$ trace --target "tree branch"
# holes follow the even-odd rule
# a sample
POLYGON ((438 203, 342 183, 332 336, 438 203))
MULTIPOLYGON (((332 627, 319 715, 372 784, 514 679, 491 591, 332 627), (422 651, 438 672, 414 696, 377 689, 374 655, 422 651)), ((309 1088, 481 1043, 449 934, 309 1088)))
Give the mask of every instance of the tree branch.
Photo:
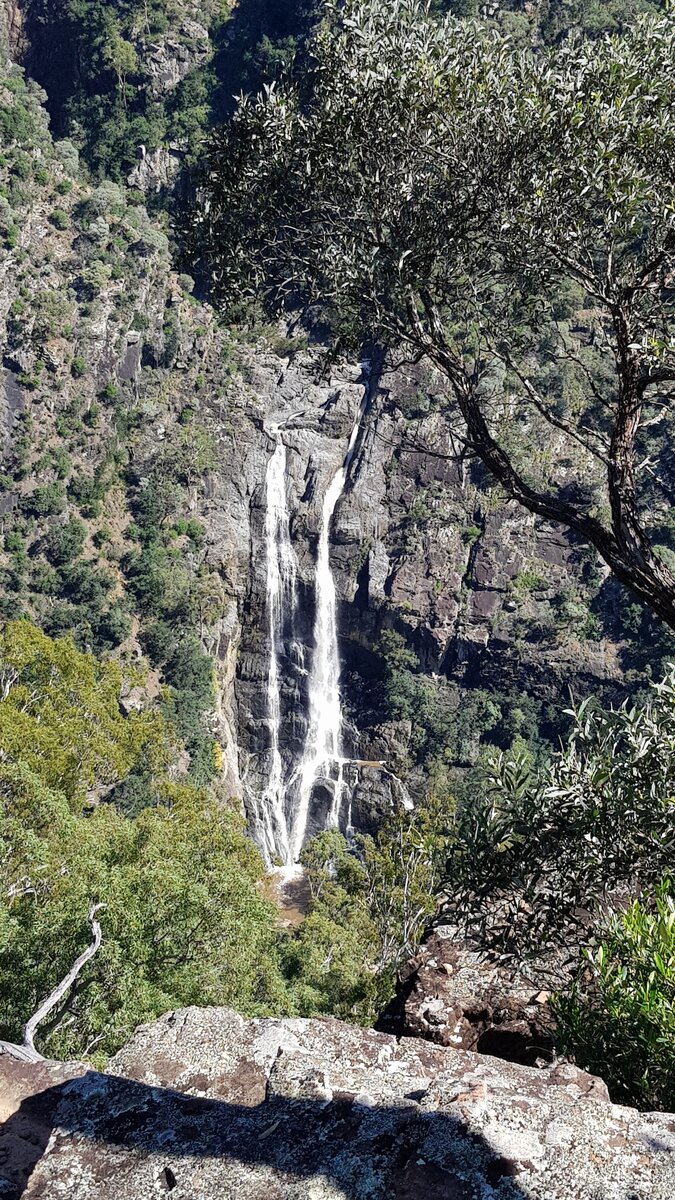
MULTIPOLYGON (((476 393, 480 364, 476 362, 469 369, 446 342, 441 319, 429 294, 420 296, 425 319, 421 319, 414 294, 409 297, 407 338, 425 349, 428 357, 444 373, 452 388, 467 429, 469 440, 484 463, 510 496, 534 513, 556 523, 563 524, 594 546, 619 580, 655 611, 671 628, 675 630, 675 577, 654 551, 640 520, 634 497, 634 472, 631 455, 639 409, 629 385, 635 380, 631 374, 617 405, 616 420, 610 448, 608 467, 608 486, 612 511, 612 527, 608 528, 601 521, 571 504, 559 492, 545 493, 529 484, 491 432, 476 393)), ((625 351, 630 355, 630 339, 625 335, 625 351)))
MULTIPOLYGON (((606 466, 608 462, 607 456, 584 437, 580 431, 575 429, 562 419, 557 417, 546 404, 540 394, 531 381, 518 367, 506 351, 494 351, 509 368, 520 382, 530 401, 544 419, 550 424, 578 443, 581 447, 594 456, 606 466)), ((594 431, 587 431, 591 436, 594 431)))
POLYGON ((23 1032, 23 1043, 20 1045, 0 1040, 0 1052, 4 1052, 22 1061, 31 1062, 41 1061, 43 1057, 36 1049, 34 1043, 37 1028, 68 991, 85 965, 97 952, 102 942, 102 932, 100 924, 94 917, 105 905, 95 904, 90 908, 88 919, 93 935, 93 940, 77 959, 64 977, 46 998, 25 1024, 23 1032))

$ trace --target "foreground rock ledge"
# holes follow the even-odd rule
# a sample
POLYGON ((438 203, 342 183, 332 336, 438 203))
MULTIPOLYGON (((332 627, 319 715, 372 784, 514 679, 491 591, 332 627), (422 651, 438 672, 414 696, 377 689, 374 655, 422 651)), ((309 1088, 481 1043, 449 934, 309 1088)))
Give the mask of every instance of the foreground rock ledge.
POLYGON ((418 1040, 395 1038, 330 1020, 245 1020, 226 1008, 188 1009, 172 1013, 141 1029, 101 1074, 80 1064, 26 1064, 0 1056, 0 1197, 4 1200, 147 1200, 170 1193, 173 1200, 510 1200, 671 1200, 675 1195, 675 1115, 641 1113, 609 1103, 604 1083, 566 1064, 539 1070, 418 1040))

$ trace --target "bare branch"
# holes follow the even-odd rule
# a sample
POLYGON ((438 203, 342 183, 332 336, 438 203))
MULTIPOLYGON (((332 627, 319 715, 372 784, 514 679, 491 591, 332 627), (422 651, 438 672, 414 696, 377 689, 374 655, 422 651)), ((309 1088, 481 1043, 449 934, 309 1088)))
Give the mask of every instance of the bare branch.
MULTIPOLYGON (((562 431, 605 465, 608 463, 607 455, 594 446, 580 431, 574 428, 553 413, 531 381, 526 377, 507 352, 494 351, 497 355, 509 368, 516 376, 524 389, 529 400, 548 423, 562 431)), ((606 444, 601 434, 588 430, 589 435, 597 436, 602 443, 606 444)))
POLYGON ((102 932, 100 924, 95 918, 97 913, 105 906, 101 904, 95 904, 90 908, 88 919, 93 935, 93 940, 77 959, 64 977, 46 998, 26 1023, 23 1032, 23 1043, 20 1045, 0 1040, 0 1051, 26 1062, 39 1062, 44 1058, 36 1049, 34 1043, 37 1028, 69 990, 87 962, 96 954, 102 942, 102 932))

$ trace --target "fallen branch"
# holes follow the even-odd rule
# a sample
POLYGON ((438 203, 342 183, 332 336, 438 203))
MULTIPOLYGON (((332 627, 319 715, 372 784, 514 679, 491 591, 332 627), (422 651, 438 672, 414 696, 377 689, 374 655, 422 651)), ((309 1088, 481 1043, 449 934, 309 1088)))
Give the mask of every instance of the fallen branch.
POLYGON ((95 919, 96 915, 105 905, 95 904, 90 909, 88 919, 93 935, 93 940, 77 959, 61 981, 46 998, 25 1024, 23 1032, 23 1041, 21 1045, 0 1040, 0 1051, 26 1062, 42 1062, 44 1057, 36 1049, 34 1044, 37 1028, 68 991, 88 961, 96 954, 102 942, 102 931, 99 921, 95 919))

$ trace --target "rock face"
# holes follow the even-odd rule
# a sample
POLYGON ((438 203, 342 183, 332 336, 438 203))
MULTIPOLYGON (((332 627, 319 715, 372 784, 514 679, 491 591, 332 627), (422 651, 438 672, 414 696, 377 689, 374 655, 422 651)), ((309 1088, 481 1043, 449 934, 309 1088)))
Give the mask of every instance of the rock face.
MULTIPOLYGON (((354 826, 370 832, 400 795, 400 764, 409 772, 410 721, 390 722, 378 702, 380 662, 373 649, 383 628, 395 628, 418 656, 423 672, 438 680, 440 705, 461 703, 461 688, 479 686, 528 692, 543 701, 558 700, 570 678, 581 692, 601 687, 620 688, 621 672, 614 643, 581 638, 577 629, 556 624, 556 606, 569 591, 591 597, 583 580, 584 558, 567 535, 494 498, 488 485, 475 479, 470 467, 412 449, 408 413, 413 395, 432 394, 439 382, 419 368, 416 373, 380 374, 372 383, 370 406, 359 435, 345 490, 337 503, 331 530, 331 562, 336 585, 345 715, 345 753, 360 764, 347 770, 354 826)), ((316 549, 324 494, 344 455, 366 382, 359 367, 341 362, 321 378, 317 353, 312 348, 283 356, 259 350, 251 354, 245 371, 246 387, 230 402, 227 425, 205 397, 202 406, 219 441, 218 464, 198 514, 208 530, 209 559, 218 565, 236 602, 236 672, 225 701, 233 713, 231 742, 238 744, 237 788, 249 797, 262 795, 269 773, 269 725, 265 689, 269 658, 265 605, 265 470, 275 445, 271 430, 280 425, 286 447, 291 534, 299 568, 299 601, 292 644, 287 645, 281 661, 282 753, 286 778, 298 763, 306 730, 307 670, 312 654, 316 549)), ((437 413, 417 420, 414 444, 448 451, 447 435, 437 413)), ((470 764, 478 749, 478 730, 474 745, 465 740, 458 757, 470 764)), ((413 774, 408 783, 413 793, 421 781, 413 774)))
POLYGON ((0 1194, 4 1200, 144 1200, 169 1193, 177 1200, 518 1200, 670 1200, 675 1192, 675 1116, 640 1113, 610 1104, 603 1083, 566 1064, 539 1071, 411 1039, 402 1040, 328 1020, 244 1020, 228 1009, 181 1009, 140 1030, 102 1074, 79 1065, 25 1064, 0 1058, 0 1194))
MULTIPOLYGON (((87 523, 83 562, 107 592, 93 618, 114 617, 102 625, 105 650, 111 641, 131 657, 149 654, 154 669, 166 665, 144 648, 156 608, 182 639, 186 620, 216 664, 219 697, 202 722, 221 747, 223 793, 243 799, 253 826, 274 762, 266 688, 270 657, 265 554, 265 477, 279 424, 287 450, 290 530, 298 565, 298 605, 280 663, 280 748, 286 780, 296 773, 307 732, 308 672, 312 656, 317 548, 325 494, 344 457, 364 391, 363 369, 355 362, 327 361, 320 330, 300 332, 297 325, 234 330, 194 294, 194 281, 172 269, 166 231, 133 193, 109 181, 93 187, 79 179, 75 147, 51 141, 43 95, 32 86, 22 93, 16 67, 1 98, 17 122, 33 122, 34 161, 46 182, 0 202, 14 244, 0 256, 0 447, 4 453, 0 513, 25 542, 25 562, 0 545, 4 617, 24 612, 51 631, 71 630, 89 646, 92 615, 51 572, 32 572, 44 559, 45 535, 74 517, 87 523), (198 543, 177 529, 163 537, 174 560, 181 602, 163 607, 129 578, 139 547, 136 517, 144 496, 160 479, 173 520, 198 524, 198 543), (61 509, 36 520, 24 519, 34 485, 65 491, 61 509), (132 619, 131 633, 120 643, 126 614, 132 619)), ((498 744, 508 745, 516 734, 558 736, 557 713, 568 690, 615 700, 623 692, 622 642, 610 615, 617 591, 591 556, 566 533, 505 501, 476 462, 451 440, 442 383, 422 364, 377 374, 346 482, 330 523, 330 560, 336 588, 346 769, 352 824, 373 833, 392 804, 423 796, 428 765, 463 769, 475 762, 482 739, 501 721, 498 744), (381 638, 392 631, 399 636, 429 703, 390 703, 381 638), (437 720, 431 746, 425 744, 432 709, 437 720)), ((206 55, 207 6, 192 5, 142 59, 154 91, 171 91, 206 55)), ((140 146, 131 181, 149 191, 168 188, 185 150, 171 142, 157 150, 140 146)), ((307 832, 323 827, 327 811, 326 790, 316 789, 307 832)), ((0 1, 0 25, 16 24, 21 7, 0 1)), ((9 188, 9 159, 0 169, 9 188)))
POLYGON ((397 996, 381 1019, 381 1027, 407 1036, 422 1037, 440 1045, 494 1055, 511 1061, 534 1066, 554 1058, 554 1020, 548 1003, 549 995, 536 968, 528 976, 486 961, 485 955, 454 941, 454 929, 439 927, 425 942, 403 973, 397 996))

